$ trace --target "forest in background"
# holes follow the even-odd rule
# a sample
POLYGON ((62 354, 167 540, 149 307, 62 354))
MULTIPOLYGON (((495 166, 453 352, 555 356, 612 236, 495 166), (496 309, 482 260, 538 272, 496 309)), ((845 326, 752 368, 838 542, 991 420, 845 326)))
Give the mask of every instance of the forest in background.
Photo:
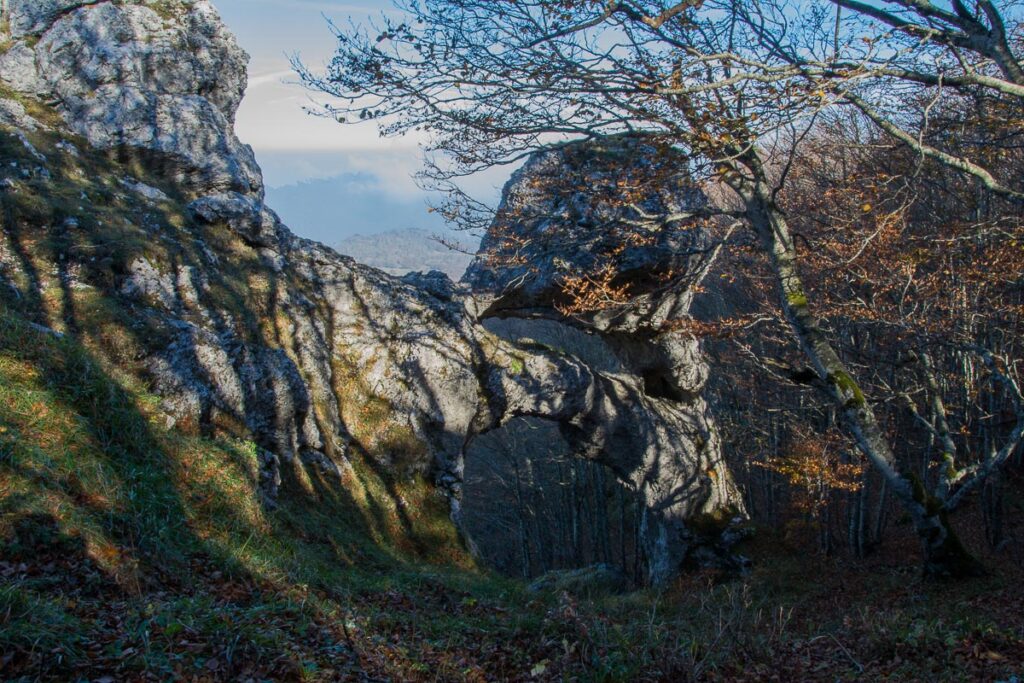
MULTIPOLYGON (((820 303, 821 316, 847 366, 854 368, 863 391, 877 398, 878 417, 890 433, 906 435, 894 443, 897 454, 923 482, 934 481, 947 452, 985 461, 1002 447, 1019 422, 1020 399, 1000 378, 1003 371, 1015 384, 1021 362, 1021 316, 1024 311, 1024 235, 1019 204, 985 194, 971 178, 920 156, 876 131, 864 116, 846 115, 818 122, 792 160, 789 183, 779 200, 804 251, 804 278, 820 303)), ((697 298, 695 330, 704 336, 712 367, 710 387, 727 457, 743 488, 752 520, 817 552, 862 558, 882 546, 887 535, 906 533, 906 521, 890 491, 843 430, 837 409, 824 401, 773 300, 768 268, 750 240, 733 233, 708 278, 705 295, 697 298)), ((523 427, 499 446, 488 467, 504 468, 497 479, 508 491, 491 505, 503 519, 506 535, 530 539, 517 555, 549 559, 504 561, 511 572, 531 576, 553 567, 583 566, 579 558, 620 565, 633 576, 635 559, 616 549, 629 543, 639 518, 610 476, 562 451, 551 457, 551 434, 523 427), (565 540, 582 537, 583 547, 565 540), (550 537, 550 520, 560 520, 550 537)), ((966 98, 930 114, 937 136, 963 145, 965 155, 983 140, 999 138, 990 151, 1007 177, 1024 177, 1019 119, 996 124, 990 118, 994 101, 966 98)), ((965 542, 1000 553, 1021 547, 1020 527, 1006 521, 1020 511, 1021 447, 1012 451, 1005 470, 991 475, 969 503, 979 509, 980 527, 970 527, 965 542)))

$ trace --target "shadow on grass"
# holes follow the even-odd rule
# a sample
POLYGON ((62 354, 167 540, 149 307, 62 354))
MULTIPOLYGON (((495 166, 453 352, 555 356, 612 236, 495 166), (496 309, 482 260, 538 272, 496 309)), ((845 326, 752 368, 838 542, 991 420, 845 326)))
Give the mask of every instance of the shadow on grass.
MULTIPOLYGON (((3 666, 19 667, 23 674, 57 678, 86 666, 106 671, 114 660, 128 669, 150 668, 150 662, 133 662, 127 654, 81 650, 76 644, 88 640, 116 645, 149 632, 152 616, 143 618, 137 613, 153 602, 173 611, 201 609, 192 635, 193 647, 211 653, 196 666, 217 666, 217 674, 241 676, 214 652, 255 626, 247 623, 282 599, 274 591, 273 579, 295 579, 295 570, 284 561, 304 548, 267 549, 260 562, 247 561, 246 543, 258 546, 264 533, 258 510, 238 503, 255 499, 254 462, 243 452, 205 441, 155 433, 133 397, 103 372, 98 362, 71 336, 60 339, 33 329, 5 310, 0 315, 0 355, 28 364, 38 373, 23 387, 39 405, 39 415, 15 414, 11 405, 0 406, 6 424, 20 418, 25 429, 68 428, 70 433, 47 435, 52 455, 31 443, 39 434, 24 437, 0 463, 0 483, 20 486, 23 492, 4 496, 0 508, 0 607, 0 641, 12 656, 3 666), (253 613, 240 612, 239 601, 221 598, 220 584, 230 581, 252 586, 265 595, 253 613), (74 474, 93 459, 114 492, 109 499, 89 491, 89 478, 74 474), (166 603, 170 595, 211 595, 209 603, 166 603), (111 615, 138 622, 134 633, 121 622, 110 623, 111 615), (41 643, 62 656, 44 658, 41 643), (218 621, 217 614, 240 613, 237 619, 218 621), (59 425, 45 421, 53 416, 72 417, 59 425), (75 616, 88 603, 99 612, 75 616), (209 476, 197 481, 191 465, 209 476)), ((282 638, 269 640, 259 658, 295 673, 305 665, 282 638)), ((161 645, 167 658, 187 654, 173 639, 161 645)), ((140 656, 160 655, 155 645, 140 656)), ((324 565, 331 559, 325 553, 317 560, 324 565)))

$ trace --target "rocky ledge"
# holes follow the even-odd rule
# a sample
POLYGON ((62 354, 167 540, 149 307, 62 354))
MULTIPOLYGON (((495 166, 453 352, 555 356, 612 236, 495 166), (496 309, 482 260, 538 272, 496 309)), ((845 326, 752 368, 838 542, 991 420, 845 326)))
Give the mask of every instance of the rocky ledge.
MULTIPOLYGON (((554 421, 579 456, 598 459, 639 492, 646 506, 643 531, 651 581, 664 581, 716 543, 705 532, 708 519, 729 521, 742 504, 722 459, 714 423, 700 394, 708 373, 695 339, 663 330, 663 321, 685 315, 706 248, 698 229, 662 231, 654 241, 622 255, 625 273, 672 273, 670 288, 663 278, 635 278, 629 303, 610 314, 568 318, 558 313, 558 268, 591 266, 606 244, 595 237, 619 219, 601 194, 543 187, 543 176, 561 173, 598 186, 607 175, 601 152, 583 148, 537 156, 511 181, 486 249, 500 252, 499 236, 511 232, 559 235, 529 259, 542 267, 527 273, 483 255, 461 286, 438 274, 394 278, 292 234, 263 202, 263 184, 252 151, 233 134, 233 119, 245 87, 247 58, 207 0, 96 1, 7 0, 0 60, 0 127, 20 156, 3 167, 0 194, 6 209, 0 267, 4 296, 41 327, 107 341, 114 322, 132 338, 130 353, 103 352, 157 395, 170 428, 242 435, 261 445, 264 501, 273 508, 283 479, 302 466, 341 487, 348 455, 357 448, 398 476, 427 474, 450 500, 454 522, 459 523, 463 463, 471 439, 520 415, 554 421), (615 362, 603 363, 545 342, 542 325, 572 326, 578 333, 596 335, 615 362), (33 212, 27 199, 48 194, 49 208, 33 212), (64 292, 63 309, 51 305, 50 291, 64 292), (515 334, 502 319, 523 318, 515 334), (81 316, 87 304, 104 315, 81 316)), ((699 203, 700 193, 669 188, 645 199, 653 210, 665 202, 699 203)))

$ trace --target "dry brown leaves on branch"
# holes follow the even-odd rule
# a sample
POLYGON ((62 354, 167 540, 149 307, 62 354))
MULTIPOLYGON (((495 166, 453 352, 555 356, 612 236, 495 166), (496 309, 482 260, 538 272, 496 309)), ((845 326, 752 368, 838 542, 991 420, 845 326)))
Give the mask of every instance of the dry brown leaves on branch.
POLYGON ((865 467, 860 457, 843 448, 842 440, 832 435, 823 436, 802 432, 795 435, 782 455, 768 457, 765 461, 753 463, 778 474, 786 478, 794 490, 793 504, 796 509, 816 517, 827 507, 832 493, 838 491, 854 492, 860 490, 865 467))

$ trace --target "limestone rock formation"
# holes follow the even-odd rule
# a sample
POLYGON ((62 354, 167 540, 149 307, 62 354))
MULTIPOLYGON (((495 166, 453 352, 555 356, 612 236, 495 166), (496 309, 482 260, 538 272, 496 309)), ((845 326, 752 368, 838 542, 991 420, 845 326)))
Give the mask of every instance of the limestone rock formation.
POLYGON ((80 0, 9 0, 8 7, 12 38, 18 39, 0 58, 0 76, 15 89, 53 101, 70 128, 100 149, 117 148, 127 153, 150 152, 159 154, 146 161, 165 163, 178 180, 195 189, 262 193, 262 178, 251 149, 240 143, 233 133, 234 116, 245 90, 247 57, 207 0, 163 0, 159 2, 118 3, 80 0))
POLYGON ((670 149, 661 151, 630 136, 612 136, 599 142, 577 143, 561 149, 533 155, 505 186, 497 218, 482 240, 479 253, 463 278, 488 307, 481 315, 545 315, 556 303, 565 303, 564 278, 584 273, 595 274, 606 265, 615 271, 615 284, 628 286, 629 306, 610 307, 586 317, 591 328, 629 330, 658 330, 668 319, 687 315, 695 275, 710 247, 706 233, 685 216, 698 215, 709 205, 706 197, 677 169, 685 169, 686 161, 670 149))
MULTIPOLYGON (((713 251, 705 232, 688 217, 701 214, 708 200, 682 176, 660 173, 659 165, 686 167, 668 150, 657 150, 628 136, 537 154, 507 184, 498 214, 464 280, 473 289, 482 318, 521 319, 517 326, 504 326, 506 340, 545 345, 573 338, 566 326, 590 333, 589 347, 602 346, 601 361, 575 356, 593 375, 592 383, 561 429, 572 451, 606 465, 638 492, 644 503, 642 533, 651 581, 668 579, 684 561, 709 560, 707 540, 694 529, 722 531, 742 515, 742 503, 721 453, 717 430, 702 393, 709 372, 696 339, 671 327, 672 320, 688 317, 695 291, 713 251), (555 308, 565 298, 565 276, 599 272, 605 265, 616 275, 608 284, 629 293, 621 303, 561 315, 555 308), (623 201, 623 167, 637 170, 632 185, 642 189, 645 177, 657 183, 623 201), (689 524, 695 518, 713 525, 689 524)), ((569 354, 586 345, 569 342, 569 354)))
MULTIPOLYGON (((644 495, 648 509, 646 533, 651 579, 662 581, 675 573, 698 541, 685 522, 696 516, 732 514, 738 503, 700 392, 706 373, 695 340, 658 333, 649 320, 685 304, 686 287, 642 293, 627 316, 595 319, 591 325, 621 364, 611 371, 536 340, 514 339, 483 319, 508 306, 512 273, 489 272, 490 291, 479 268, 471 297, 440 274, 397 279, 292 234, 263 203, 263 184, 252 151, 233 134, 234 116, 245 86, 246 57, 207 0, 7 0, 7 39, 0 53, 0 129, 16 159, 0 168, 0 197, 6 212, 0 254, 0 297, 39 325, 82 338, 158 394, 169 427, 252 438, 261 448, 260 477, 266 502, 271 508, 289 469, 308 468, 337 485, 353 448, 399 475, 428 474, 449 498, 457 524, 465 454, 472 438, 520 415, 555 421, 579 454, 605 461, 644 495)), ((679 267, 676 241, 628 254, 640 272, 679 267)), ((529 307, 551 309, 553 287, 543 283, 528 292, 529 307)), ((587 245, 567 250, 558 258, 584 258, 587 245)))

